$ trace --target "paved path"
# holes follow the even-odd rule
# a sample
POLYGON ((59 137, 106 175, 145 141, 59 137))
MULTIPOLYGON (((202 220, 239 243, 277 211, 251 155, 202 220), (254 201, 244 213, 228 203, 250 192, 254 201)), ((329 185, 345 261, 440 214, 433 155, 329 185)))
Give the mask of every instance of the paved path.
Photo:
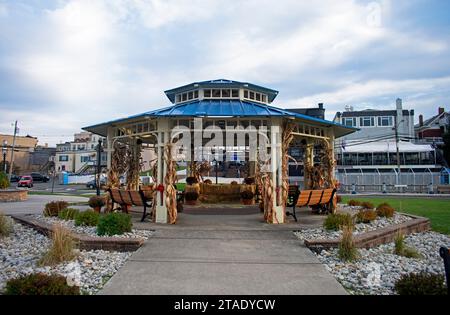
MULTIPOLYGON (((4 202, 0 203, 0 212, 7 214, 41 214, 45 206, 45 204, 51 201, 61 200, 69 202, 87 202, 89 198, 73 196, 51 195, 28 195, 28 200, 20 202, 4 202)), ((83 209, 88 208, 88 206, 73 206, 74 208, 78 208, 83 209)))
POLYGON ((190 221, 185 229, 181 224, 170 228, 156 228, 155 236, 150 239, 138 250, 106 285, 100 294, 149 294, 202 295, 211 294, 224 295, 241 294, 245 295, 332 294, 347 294, 344 289, 316 258, 314 254, 297 240, 291 230, 281 229, 248 229, 242 224, 238 227, 231 224, 227 230, 226 220, 237 220, 231 216, 210 216, 210 220, 220 221, 216 228, 212 225, 203 226, 199 223, 194 230, 192 221, 198 221, 199 216, 185 216, 184 221, 190 221))

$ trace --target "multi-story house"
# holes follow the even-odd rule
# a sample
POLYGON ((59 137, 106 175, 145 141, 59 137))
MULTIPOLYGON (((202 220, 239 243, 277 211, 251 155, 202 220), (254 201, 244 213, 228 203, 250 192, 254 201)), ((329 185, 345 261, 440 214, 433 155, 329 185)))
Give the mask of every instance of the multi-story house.
POLYGON ((438 107, 438 114, 424 121, 423 115, 419 115, 419 123, 415 127, 415 133, 416 139, 418 143, 429 143, 437 145, 443 145, 443 135, 448 132, 450 132, 450 111, 446 112, 444 107, 438 107))
MULTIPOLYGON (((30 158, 37 147, 38 139, 29 135, 25 136, 15 136, 15 144, 14 141, 14 136, 10 135, 0 134, 0 144, 2 153, 5 152, 5 163, 7 166, 7 171, 9 171, 9 166, 11 162, 11 151, 14 144, 13 168, 13 172, 19 174, 24 174, 29 171, 33 170, 30 165, 30 158)), ((1 167, 0 171, 4 169, 3 162, 3 157, 1 157, 0 161, 1 167)))
POLYGON ((403 109, 402 100, 397 98, 395 110, 371 110, 371 109, 356 111, 348 105, 345 112, 336 112, 334 121, 349 126, 359 128, 360 130, 336 141, 335 149, 337 164, 337 176, 344 185, 359 184, 369 185, 394 184, 427 185, 435 179, 429 178, 430 174, 439 172, 441 166, 434 147, 428 144, 414 144, 414 110, 403 109), (428 177, 423 176, 426 173, 428 177))
MULTIPOLYGON (((56 171, 65 171, 73 173, 94 173, 97 159, 97 154, 96 150, 99 138, 103 141, 102 145, 106 150, 106 143, 103 138, 88 132, 82 132, 74 135, 74 141, 58 144, 56 150, 55 167, 56 171)), ((101 158, 101 165, 106 166, 107 153, 102 153, 101 158)))

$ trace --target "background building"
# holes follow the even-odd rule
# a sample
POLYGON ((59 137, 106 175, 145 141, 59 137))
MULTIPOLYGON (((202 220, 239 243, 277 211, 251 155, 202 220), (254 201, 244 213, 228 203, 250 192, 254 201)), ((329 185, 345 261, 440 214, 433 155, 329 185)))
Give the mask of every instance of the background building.
POLYGON ((396 110, 366 110, 356 111, 350 106, 346 106, 346 111, 336 113, 334 121, 349 126, 359 128, 360 130, 337 141, 336 144, 337 176, 344 189, 349 190, 353 184, 358 185, 360 190, 380 191, 383 183, 391 187, 398 185, 405 185, 412 191, 426 190, 429 184, 437 184, 443 161, 436 153, 435 147, 429 144, 415 144, 414 115, 414 110, 407 110, 403 108, 401 99, 396 99, 396 110), (397 147, 399 153, 397 157, 397 147))
MULTIPOLYGON (((23 174, 31 170, 30 158, 36 147, 38 142, 37 138, 28 135, 26 136, 16 136, 14 151, 13 174, 23 174)), ((9 172, 9 166, 11 162, 11 153, 13 142, 13 135, 0 134, 0 146, 6 145, 6 163, 9 172)), ((3 167, 3 155, 0 162, 3 167)))

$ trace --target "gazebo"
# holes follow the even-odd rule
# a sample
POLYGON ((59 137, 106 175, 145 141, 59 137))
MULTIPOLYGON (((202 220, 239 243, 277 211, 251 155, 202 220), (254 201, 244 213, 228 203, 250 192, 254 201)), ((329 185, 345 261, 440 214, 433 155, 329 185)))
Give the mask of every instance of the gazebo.
POLYGON ((334 178, 334 140, 358 130, 343 125, 278 108, 270 105, 278 95, 278 91, 249 83, 221 79, 194 83, 172 89, 164 92, 172 104, 168 107, 147 112, 90 126, 82 129, 107 138, 108 184, 112 187, 119 186, 119 175, 126 174, 127 189, 137 189, 139 185, 140 157, 143 148, 150 148, 155 151, 157 157, 154 165, 155 185, 159 188, 154 197, 154 221, 158 223, 175 223, 177 215, 176 211, 176 192, 173 187, 176 180, 176 162, 185 160, 188 164, 188 173, 192 172, 196 163, 232 160, 238 155, 249 164, 249 176, 254 176, 258 185, 262 190, 265 218, 268 223, 284 223, 286 214, 285 207, 289 189, 288 167, 289 161, 288 148, 295 143, 304 149, 305 188, 335 188, 337 184, 334 178), (314 149, 319 143, 322 147, 320 163, 314 164, 314 149))

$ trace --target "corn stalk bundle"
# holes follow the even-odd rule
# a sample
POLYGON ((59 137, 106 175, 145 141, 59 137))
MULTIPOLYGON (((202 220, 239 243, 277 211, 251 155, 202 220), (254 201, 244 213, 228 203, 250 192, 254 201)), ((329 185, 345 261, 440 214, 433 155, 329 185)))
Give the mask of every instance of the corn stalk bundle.
POLYGON ((108 188, 116 188, 120 187, 120 182, 119 178, 126 172, 127 166, 126 162, 127 160, 127 150, 125 145, 119 142, 115 142, 113 148, 113 152, 111 158, 111 166, 108 172, 108 188))
POLYGON ((323 144, 323 150, 321 158, 321 164, 323 168, 323 171, 324 183, 327 187, 328 188, 336 188, 337 186, 337 181, 334 177, 333 171, 336 163, 334 157, 333 151, 330 142, 324 139, 323 144))
POLYGON ((263 191, 264 213, 264 218, 267 223, 274 223, 274 190, 272 178, 272 174, 270 173, 265 173, 263 176, 263 184, 264 188, 263 191))
POLYGON ((135 146, 128 146, 127 153, 128 151, 128 158, 127 165, 128 163, 127 176, 127 189, 133 190, 137 190, 139 187, 139 176, 141 169, 141 161, 140 163, 141 158, 142 144, 140 143, 135 143, 135 146))
MULTIPOLYGON (((292 133, 294 129, 294 125, 286 123, 283 129, 282 138, 282 184, 281 199, 281 203, 285 209, 289 191, 289 182, 288 167, 289 159, 293 158, 289 156, 288 151, 289 147, 294 137, 292 133)), ((282 212, 285 213, 285 211, 282 212)))
POLYGON ((177 207, 176 194, 176 190, 174 186, 177 178, 176 173, 176 163, 173 157, 173 144, 170 143, 165 146, 165 159, 167 170, 165 177, 166 196, 165 200, 170 224, 175 224, 177 217, 177 207))

